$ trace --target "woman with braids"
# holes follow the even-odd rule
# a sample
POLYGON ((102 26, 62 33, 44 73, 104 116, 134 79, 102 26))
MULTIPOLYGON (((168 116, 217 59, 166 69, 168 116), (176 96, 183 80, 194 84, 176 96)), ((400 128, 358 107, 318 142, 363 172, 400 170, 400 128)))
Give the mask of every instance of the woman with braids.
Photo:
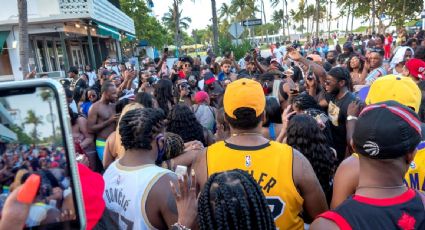
POLYGON ((208 146, 214 143, 214 138, 212 133, 201 125, 197 120, 194 113, 192 111, 187 105, 181 104, 176 104, 170 112, 168 119, 167 132, 172 132, 179 135, 183 138, 184 142, 187 142, 197 140, 203 143, 204 146, 208 146))
POLYGON ((160 108, 164 111, 166 116, 167 116, 175 104, 173 94, 173 84, 170 80, 166 79, 162 79, 158 81, 157 86, 155 89, 155 93, 154 94, 158 104, 159 108, 160 108))
POLYGON ((325 137, 320 129, 316 120, 309 115, 303 114, 299 115, 296 115, 289 120, 287 131, 287 144, 298 150, 309 160, 326 196, 328 204, 330 203, 332 196, 332 183, 333 177, 336 167, 336 153, 328 144, 325 137))
MULTIPOLYGON (((327 141, 327 144, 331 146, 333 145, 333 140, 331 130, 331 125, 329 119, 327 115, 321 108, 317 102, 313 97, 308 94, 303 92, 296 97, 294 99, 292 103, 292 110, 297 114, 307 114, 311 116, 317 120, 320 123, 322 132, 325 136, 327 141)), ((282 131, 286 131, 286 130, 287 125, 284 130, 282 131)))
POLYGON ((163 121, 166 117, 161 109, 142 108, 144 109, 135 109, 128 112, 122 117, 119 123, 119 132, 121 136, 121 142, 125 150, 125 154, 110 165, 103 176, 105 181, 104 199, 108 210, 112 212, 112 218, 119 223, 122 228, 125 223, 125 229, 166 229, 177 221, 177 211, 174 197, 169 185, 170 181, 176 183, 177 181, 175 174, 169 170, 160 167, 155 165, 164 153, 164 126, 163 121))
POLYGON ((170 183, 173 192, 176 199, 177 207, 179 215, 178 222, 173 225, 171 229, 188 229, 198 227, 202 230, 211 229, 239 229, 272 230, 276 229, 270 208, 260 187, 251 175, 244 171, 239 169, 236 169, 211 175, 201 193, 198 200, 196 200, 195 178, 194 171, 192 171, 191 185, 185 184, 188 179, 187 175, 183 177, 183 181, 179 181, 179 191, 176 191, 174 183, 170 183))

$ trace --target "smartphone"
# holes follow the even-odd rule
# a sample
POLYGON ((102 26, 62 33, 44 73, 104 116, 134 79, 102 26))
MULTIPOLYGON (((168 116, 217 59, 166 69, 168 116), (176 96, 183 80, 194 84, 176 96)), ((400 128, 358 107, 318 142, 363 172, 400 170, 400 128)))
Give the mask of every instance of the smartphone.
MULTIPOLYGON (((33 79, 35 80, 17 81, 0 83, 0 100, 1 104, 0 115, 0 153, 3 157, 0 162, 0 167, 9 170, 10 178, 3 183, 1 188, 0 200, 4 201, 13 189, 23 183, 33 173, 41 175, 41 184, 25 225, 29 229, 85 229, 85 217, 77 168, 75 161, 75 153, 69 120, 70 120, 64 89, 59 82, 51 79, 33 79), (61 220, 61 208, 65 199, 74 201, 69 207, 75 214, 75 218, 68 220, 61 220), (62 190, 63 199, 50 197, 54 191, 62 190)), ((0 210, 4 203, 0 202, 0 210)))
POLYGON ((184 176, 185 175, 187 174, 187 168, 186 166, 178 165, 177 164, 175 171, 175 172, 179 179, 182 179, 184 176))

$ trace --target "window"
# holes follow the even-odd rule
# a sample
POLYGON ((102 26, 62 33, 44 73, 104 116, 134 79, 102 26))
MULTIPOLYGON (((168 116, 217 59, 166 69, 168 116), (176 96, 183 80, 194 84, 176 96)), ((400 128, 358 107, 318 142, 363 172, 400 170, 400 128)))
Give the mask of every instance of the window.
POLYGON ((37 40, 36 43, 37 52, 38 56, 38 60, 39 68, 40 68, 39 72, 48 72, 48 69, 46 61, 46 55, 44 51, 43 45, 43 41, 39 40, 37 40))
POLYGON ((59 69, 57 70, 65 70, 65 66, 64 59, 63 50, 60 42, 56 42, 56 46, 57 56, 59 64, 59 69))
POLYGON ((1 52, 0 53, 0 76, 3 75, 13 75, 13 73, 10 61, 8 48, 6 42, 4 42, 3 48, 1 52))
POLYGON ((54 48, 53 41, 48 40, 47 43, 48 58, 50 59, 51 69, 53 71, 58 71, 56 60, 55 56, 56 56, 54 48))

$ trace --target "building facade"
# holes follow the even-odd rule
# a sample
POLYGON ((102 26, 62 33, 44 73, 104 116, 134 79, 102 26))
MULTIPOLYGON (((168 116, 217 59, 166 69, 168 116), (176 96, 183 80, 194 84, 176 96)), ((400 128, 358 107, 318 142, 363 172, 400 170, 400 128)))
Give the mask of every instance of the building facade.
MULTIPOLYGON (((94 68, 98 68, 107 57, 114 58, 121 60, 121 51, 120 42, 123 37, 134 39, 135 29, 133 20, 120 10, 116 0, 113 5, 109 0, 29 0, 28 5, 28 30, 30 45, 30 59, 27 67, 30 71, 36 68, 38 74, 46 74, 50 77, 64 77, 70 66, 82 68, 86 65, 90 65, 94 68)), ((16 1, 9 1, 1 0, 2 14, 0 14, 0 79, 5 80, 15 79, 20 80, 24 78, 20 69, 19 52, 18 10, 16 1)))

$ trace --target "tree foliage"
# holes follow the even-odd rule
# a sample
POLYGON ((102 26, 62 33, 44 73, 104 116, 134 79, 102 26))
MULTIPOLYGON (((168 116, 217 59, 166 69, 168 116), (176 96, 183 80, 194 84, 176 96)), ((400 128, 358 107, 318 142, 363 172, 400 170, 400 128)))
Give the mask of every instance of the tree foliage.
POLYGON ((161 24, 155 17, 150 14, 151 12, 147 6, 145 0, 120 0, 121 7, 122 11, 134 20, 136 33, 136 37, 140 40, 146 40, 152 45, 157 47, 161 47, 164 45, 169 43, 172 39, 165 28, 161 24))

